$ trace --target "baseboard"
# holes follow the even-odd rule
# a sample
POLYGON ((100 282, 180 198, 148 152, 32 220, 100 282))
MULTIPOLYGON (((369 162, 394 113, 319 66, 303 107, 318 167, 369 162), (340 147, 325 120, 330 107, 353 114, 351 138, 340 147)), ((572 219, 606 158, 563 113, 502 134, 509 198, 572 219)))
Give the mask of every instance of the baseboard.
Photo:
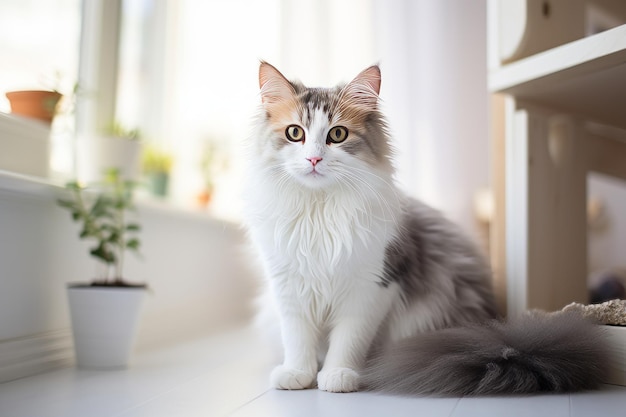
POLYGON ((609 384, 626 386, 626 327, 610 326, 604 326, 607 335, 608 333, 611 352, 611 359, 609 373, 605 382, 609 384))
POLYGON ((61 330, 24 337, 0 341, 0 383, 22 378, 62 367, 70 366, 73 362, 73 348, 70 328, 61 330))

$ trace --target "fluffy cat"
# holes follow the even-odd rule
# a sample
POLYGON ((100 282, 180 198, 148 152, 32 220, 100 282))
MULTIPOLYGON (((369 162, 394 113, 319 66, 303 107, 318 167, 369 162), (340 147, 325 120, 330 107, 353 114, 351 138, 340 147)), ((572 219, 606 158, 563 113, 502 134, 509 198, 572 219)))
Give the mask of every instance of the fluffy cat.
POLYGON ((393 183, 392 151, 386 126, 378 105, 381 76, 378 66, 368 67, 349 83, 332 88, 308 88, 299 82, 287 80, 276 68, 262 61, 259 72, 262 105, 255 134, 252 138, 246 212, 248 232, 260 255, 267 280, 269 294, 278 313, 285 359, 271 374, 271 385, 280 389, 304 389, 313 387, 332 392, 349 392, 361 389, 387 390, 400 393, 463 395, 503 392, 564 391, 592 388, 599 384, 604 368, 604 353, 597 328, 575 317, 527 318, 507 324, 497 323, 489 267, 473 243, 436 211, 402 193, 393 183))

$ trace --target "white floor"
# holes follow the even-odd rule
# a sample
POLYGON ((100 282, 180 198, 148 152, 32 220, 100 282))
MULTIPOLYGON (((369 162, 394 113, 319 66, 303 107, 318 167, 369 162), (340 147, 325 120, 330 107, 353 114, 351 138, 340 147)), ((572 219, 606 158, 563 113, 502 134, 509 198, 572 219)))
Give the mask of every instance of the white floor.
POLYGON ((85 371, 73 369, 64 369, 0 385, 0 417, 196 417, 229 416, 240 417, 323 416, 327 417, 406 416, 478 416, 482 417, 543 416, 626 416, 626 387, 608 386, 597 392, 568 395, 546 395, 526 397, 462 398, 441 399, 396 397, 367 393, 331 394, 313 390, 287 392, 268 389, 269 356, 262 343, 248 330, 236 330, 214 337, 178 346, 137 355, 131 368, 123 371, 85 371))

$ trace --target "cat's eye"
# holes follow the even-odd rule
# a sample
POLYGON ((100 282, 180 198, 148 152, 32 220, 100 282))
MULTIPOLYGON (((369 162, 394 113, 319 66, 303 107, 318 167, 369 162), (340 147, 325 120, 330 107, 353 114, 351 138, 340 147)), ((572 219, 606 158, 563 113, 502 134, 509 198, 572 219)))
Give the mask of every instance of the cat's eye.
POLYGON ((329 132, 327 136, 327 144, 332 143, 340 143, 346 140, 348 136, 348 129, 342 126, 334 126, 329 132))
POLYGON ((287 139, 290 141, 294 142, 298 142, 303 141, 305 136, 303 128, 297 125, 289 125, 285 131, 287 139))

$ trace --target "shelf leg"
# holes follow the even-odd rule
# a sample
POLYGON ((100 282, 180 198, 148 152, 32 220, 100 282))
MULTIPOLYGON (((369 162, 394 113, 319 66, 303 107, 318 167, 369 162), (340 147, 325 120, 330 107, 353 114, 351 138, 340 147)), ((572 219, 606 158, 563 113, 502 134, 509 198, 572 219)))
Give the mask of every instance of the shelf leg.
POLYGON ((586 168, 585 134, 579 123, 572 117, 557 115, 547 111, 523 107, 510 98, 507 102, 506 151, 506 228, 507 302, 509 315, 515 315, 528 309, 557 310, 571 302, 587 302, 587 275, 586 168))

